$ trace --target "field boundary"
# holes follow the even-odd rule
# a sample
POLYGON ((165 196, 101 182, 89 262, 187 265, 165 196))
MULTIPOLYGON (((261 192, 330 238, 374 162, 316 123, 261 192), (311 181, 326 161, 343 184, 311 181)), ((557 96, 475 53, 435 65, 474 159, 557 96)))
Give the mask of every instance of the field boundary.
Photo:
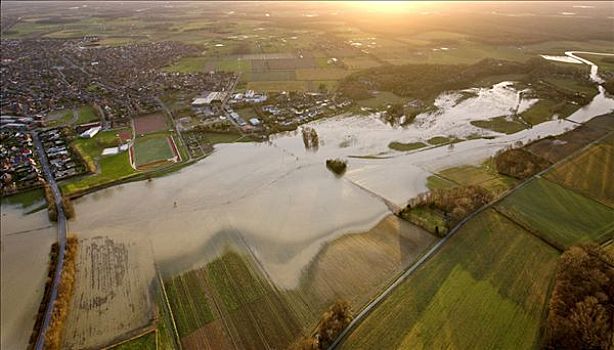
MULTIPOLYGON (((137 339, 150 333, 156 333, 157 331, 155 327, 153 326, 147 326, 144 331, 133 336, 115 343, 100 348, 100 350, 109 350, 131 341, 137 339)), ((156 349, 157 347, 157 337, 156 339, 156 349)))
POLYGON ((172 308, 171 309, 170 305, 162 277, 156 265, 155 269, 158 281, 164 300, 165 306, 169 312, 170 317, 173 327, 173 337, 175 338, 175 342, 178 346, 178 350, 182 350, 181 338, 179 336, 175 319, 172 308))

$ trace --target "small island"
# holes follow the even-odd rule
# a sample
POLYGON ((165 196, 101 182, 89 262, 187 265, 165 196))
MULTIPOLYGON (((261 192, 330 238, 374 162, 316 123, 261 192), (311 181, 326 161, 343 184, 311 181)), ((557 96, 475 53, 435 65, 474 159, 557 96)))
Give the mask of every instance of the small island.
POLYGON ((345 160, 337 159, 328 159, 327 161, 326 159, 326 164, 327 168, 337 175, 340 176, 344 174, 347 168, 347 163, 345 160))

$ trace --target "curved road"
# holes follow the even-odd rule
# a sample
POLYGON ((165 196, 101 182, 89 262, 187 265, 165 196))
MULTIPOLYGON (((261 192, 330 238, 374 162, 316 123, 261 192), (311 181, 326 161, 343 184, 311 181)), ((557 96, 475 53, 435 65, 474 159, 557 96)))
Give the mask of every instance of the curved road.
POLYGON ((31 133, 37 151, 46 181, 50 186, 53 193, 57 210, 58 238, 58 242, 59 248, 56 267, 52 282, 50 298, 46 306, 43 322, 40 329, 35 346, 35 350, 43 350, 45 341, 45 337, 46 331, 51 321, 54 304, 57 298, 61 275, 63 267, 66 242, 66 234, 67 228, 66 219, 62 205, 62 199, 60 191, 50 168, 49 163, 42 144, 36 131, 31 133))

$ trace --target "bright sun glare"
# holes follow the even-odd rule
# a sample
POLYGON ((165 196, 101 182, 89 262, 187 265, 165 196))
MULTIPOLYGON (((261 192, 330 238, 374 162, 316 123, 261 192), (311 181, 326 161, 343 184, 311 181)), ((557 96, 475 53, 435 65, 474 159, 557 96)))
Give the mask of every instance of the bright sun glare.
POLYGON ((401 12, 406 12, 416 8, 425 2, 409 1, 351 1, 347 3, 352 6, 360 8, 371 11, 386 12, 390 13, 401 12))

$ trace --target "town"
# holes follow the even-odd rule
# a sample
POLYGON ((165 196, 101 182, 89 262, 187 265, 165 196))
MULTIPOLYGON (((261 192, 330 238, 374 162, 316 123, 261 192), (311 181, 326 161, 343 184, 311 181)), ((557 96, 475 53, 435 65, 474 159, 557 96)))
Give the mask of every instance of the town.
MULTIPOLYGON (((39 133, 55 177, 60 180, 95 173, 97 169, 92 160, 118 153, 104 150, 99 154, 87 154, 86 147, 75 147, 79 138, 97 138, 96 133, 118 130, 142 136, 133 126, 144 116, 155 114, 159 115, 160 130, 167 129, 178 135, 180 148, 185 147, 190 159, 198 159, 209 154, 219 139, 263 141, 271 134, 295 129, 302 124, 321 118, 339 114, 352 106, 352 101, 339 94, 325 90, 314 92, 285 91, 274 93, 237 89, 239 77, 236 73, 219 70, 193 73, 167 72, 162 68, 182 58, 199 52, 197 47, 173 42, 161 42, 112 46, 100 45, 97 36, 85 36, 80 39, 63 39, 1 40, 2 56, 0 67, 2 85, 1 106, 3 117, 3 135, 13 141, 12 147, 2 152, 3 172, 3 193, 11 193, 35 186, 40 177, 35 176, 36 158, 16 145, 28 140, 27 131, 39 133), (23 152, 19 157, 13 152, 23 152)), ((118 152, 128 150, 127 142, 118 152)))

